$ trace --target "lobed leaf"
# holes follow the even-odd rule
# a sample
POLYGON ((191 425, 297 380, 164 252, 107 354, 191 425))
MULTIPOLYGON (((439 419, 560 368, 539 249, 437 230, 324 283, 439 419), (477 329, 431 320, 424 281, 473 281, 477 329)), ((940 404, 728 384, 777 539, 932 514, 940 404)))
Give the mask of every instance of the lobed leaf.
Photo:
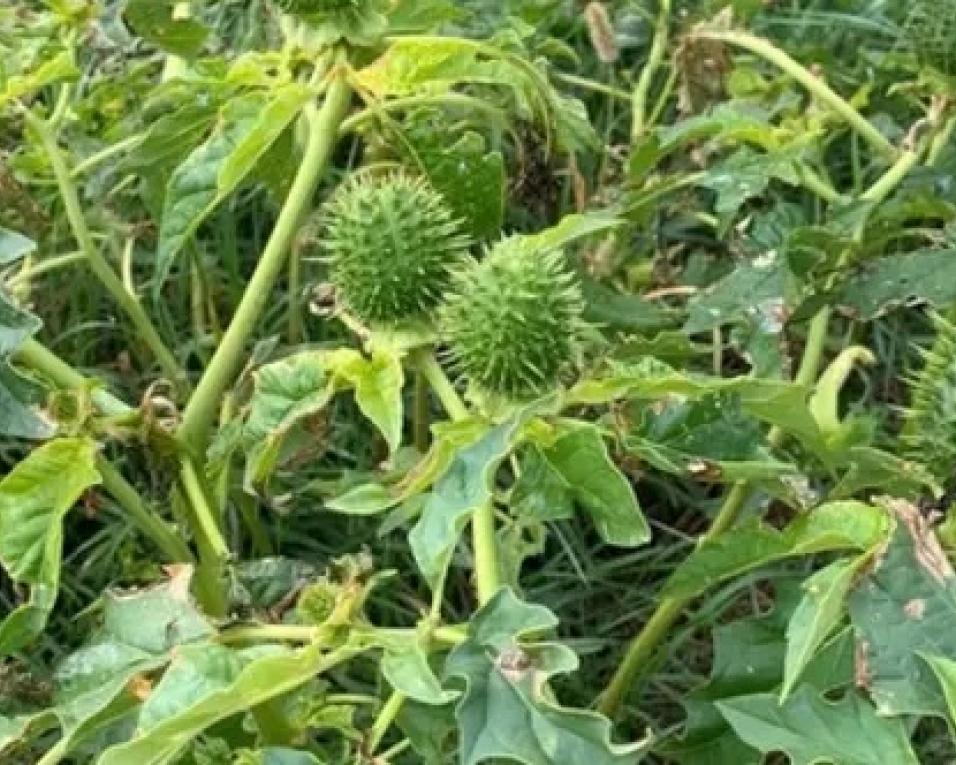
POLYGON ((869 703, 852 690, 839 703, 831 703, 810 687, 803 686, 783 704, 773 694, 760 694, 719 701, 717 706, 740 738, 763 753, 783 751, 789 756, 792 765, 813 765, 824 761, 841 765, 872 765, 889 761, 901 765, 918 765, 919 761, 911 748, 906 728, 902 720, 881 718, 869 703))
POLYGON ((703 543, 674 571, 665 588, 664 596, 681 598, 697 596, 715 584, 772 562, 791 557, 827 551, 844 550, 869 551, 885 540, 891 529, 890 519, 883 509, 859 502, 845 501, 824 504, 798 517, 781 532, 755 520, 703 543))
POLYGON ((510 590, 506 588, 499 591, 470 621, 467 641, 453 650, 446 663, 446 675, 465 679, 465 691, 456 709, 459 728, 459 761, 465 765, 505 759, 528 765, 623 765, 640 762, 646 747, 642 744, 623 746, 610 743, 611 725, 607 719, 595 713, 561 707, 548 696, 544 687, 553 676, 574 671, 579 663, 572 650, 556 643, 532 642, 534 636, 554 628, 558 620, 547 609, 519 601, 510 590))
POLYGON ((59 585, 63 538, 63 518, 86 490, 101 480, 95 468, 96 445, 86 438, 63 438, 48 443, 34 450, 0 481, 0 563, 14 583, 30 587, 30 600, 15 609, 0 622, 0 655, 8 655, 21 649, 42 631, 56 598, 59 585))

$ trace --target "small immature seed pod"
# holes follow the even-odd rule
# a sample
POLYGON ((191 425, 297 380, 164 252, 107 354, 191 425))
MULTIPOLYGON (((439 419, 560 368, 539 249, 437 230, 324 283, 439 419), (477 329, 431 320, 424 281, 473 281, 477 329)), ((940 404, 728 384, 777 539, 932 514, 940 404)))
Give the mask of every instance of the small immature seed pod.
POLYGON ((503 240, 494 246, 484 260, 456 273, 453 288, 441 310, 441 325, 457 367, 479 390, 517 401, 530 399, 554 389, 575 360, 578 336, 582 325, 583 299, 575 277, 566 267, 560 251, 533 251, 516 237, 503 240))
POLYGON ((299 596, 296 606, 296 612, 300 619, 308 624, 321 625, 331 617, 339 600, 338 587, 327 582, 317 582, 303 589, 299 596))
POLYGON ((374 325, 388 325, 405 320, 425 317, 437 306, 450 282, 452 270, 466 259, 470 242, 439 193, 423 180, 398 173, 382 179, 360 178, 346 182, 327 204, 325 211, 325 247, 331 268, 331 277, 345 306, 361 320, 374 325))

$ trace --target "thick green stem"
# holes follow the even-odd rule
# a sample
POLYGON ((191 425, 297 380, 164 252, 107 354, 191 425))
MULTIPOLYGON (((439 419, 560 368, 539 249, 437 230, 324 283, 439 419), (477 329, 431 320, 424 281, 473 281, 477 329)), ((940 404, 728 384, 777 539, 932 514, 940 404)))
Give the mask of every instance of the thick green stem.
POLYGON ((648 97, 655 78, 665 56, 669 34, 671 6, 671 0, 659 0, 659 8, 655 31, 649 55, 634 91, 632 99, 632 140, 637 140, 642 136, 645 130, 648 97))
POLYGON ((126 513, 137 528, 146 536, 166 555, 170 562, 189 562, 194 559, 188 546, 176 532, 150 509, 135 489, 105 457, 99 456, 97 460, 97 469, 102 477, 103 487, 116 501, 126 513))
POLYGON ((367 753, 373 755, 379 747, 386 734, 401 710, 406 698, 401 692, 394 691, 382 707, 369 732, 366 744, 367 753))
MULTIPOLYGON (((489 502, 476 509, 471 522, 475 575, 475 584, 479 603, 483 605, 490 600, 500 585, 497 545, 493 504, 489 502)), ((454 387, 430 350, 418 349, 412 353, 412 362, 420 373, 427 381, 443 405, 452 420, 462 420, 468 416, 468 411, 454 387)))
POLYGON ((782 50, 767 40, 743 31, 699 27, 693 34, 698 38, 720 41, 746 49, 773 64, 792 77, 810 92, 815 98, 843 118, 850 127, 882 154, 889 158, 895 158, 898 152, 891 142, 883 135, 847 101, 830 88, 822 78, 812 73, 782 50))
POLYGON ((15 361, 39 373, 60 388, 75 390, 90 389, 92 402, 102 416, 119 417, 135 412, 132 408, 102 388, 96 388, 93 383, 62 360, 37 341, 30 338, 22 342, 12 356, 15 361))
POLYGON ((471 523, 475 576, 475 585, 479 604, 483 606, 492 598, 501 585, 499 571, 497 539, 495 529, 494 504, 490 501, 475 509, 471 523))
POLYGON ((197 468, 189 457, 181 459, 180 479, 184 496, 189 509, 188 518, 198 550, 200 563, 196 573, 196 594, 205 611, 212 616, 224 617, 227 609, 227 599, 223 578, 223 568, 229 556, 229 548, 216 519, 216 515, 197 468))
POLYGON ((438 363, 432 350, 418 349, 411 353, 411 361, 419 372, 423 375, 442 404, 450 418, 454 420, 461 420, 467 418, 468 414, 467 408, 444 371, 438 363))
POLYGON ((93 272, 133 323, 143 341, 154 355, 165 375, 171 380, 181 384, 184 380, 178 361, 172 352, 168 349, 138 300, 127 292, 122 282, 94 242, 83 214, 76 189, 65 159, 49 126, 26 109, 24 115, 28 125, 39 138, 51 163, 72 231, 93 272))
POLYGON ((338 135, 339 127, 347 112, 351 99, 351 90, 342 72, 333 75, 322 109, 318 110, 312 105, 306 107, 305 113, 308 129, 308 140, 301 164, 265 249, 237 307, 232 320, 185 410, 179 433, 181 440, 197 453, 203 451, 223 395, 234 379, 242 363, 244 349, 255 328, 257 322, 272 295, 272 290, 283 269, 290 246, 303 216, 311 204, 316 187, 326 168, 338 135))

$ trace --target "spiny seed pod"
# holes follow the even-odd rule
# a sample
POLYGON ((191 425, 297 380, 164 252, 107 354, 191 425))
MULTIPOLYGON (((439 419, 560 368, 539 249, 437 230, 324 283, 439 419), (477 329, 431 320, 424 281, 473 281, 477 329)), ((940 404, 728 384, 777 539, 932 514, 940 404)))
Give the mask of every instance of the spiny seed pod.
POLYGON ((937 334, 934 344, 924 355, 925 362, 923 368, 911 381, 911 404, 905 415, 905 423, 902 435, 905 455, 914 461, 925 465, 941 483, 951 485, 953 478, 953 466, 956 461, 956 327, 937 316, 934 322, 937 334))
POLYGON ((300 594, 296 606, 296 613, 303 622, 315 625, 321 625, 328 621, 334 613, 339 600, 339 587, 327 582, 318 582, 305 587, 300 594))
POLYGON ((441 310, 441 325, 458 369, 481 391, 515 400, 526 400, 554 389, 575 360, 577 341, 582 324, 583 300, 576 278, 566 267, 562 253, 555 251, 533 251, 518 236, 497 243, 484 260, 456 273, 453 288, 441 310))
POLYGON ((396 173, 383 179, 371 180, 366 177, 346 182, 326 206, 326 249, 331 267, 331 277, 345 306, 360 319, 371 324, 393 324, 399 321, 427 316, 438 304, 450 281, 451 271, 467 258, 470 241, 440 195, 425 181, 396 173))
POLYGON ((956 0, 916 0, 911 3, 907 20, 904 26, 904 33, 910 47, 923 65, 930 66, 949 76, 956 76, 956 0))

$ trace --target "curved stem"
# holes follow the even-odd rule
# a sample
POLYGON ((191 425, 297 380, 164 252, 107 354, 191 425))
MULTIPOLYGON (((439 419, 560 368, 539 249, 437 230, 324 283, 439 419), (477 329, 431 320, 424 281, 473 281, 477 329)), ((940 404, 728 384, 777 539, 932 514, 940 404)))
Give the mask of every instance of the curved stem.
POLYGON ((593 80, 581 77, 564 72, 553 72, 551 76, 558 81, 587 90, 603 94, 613 98, 631 103, 633 98, 633 94, 598 81, 593 80))
POLYGON ((498 124, 506 124, 507 120, 502 110, 474 97, 459 93, 446 93, 442 94, 421 95, 390 99, 370 106, 356 113, 343 121, 339 129, 339 134, 343 136, 367 124, 383 113, 426 106, 460 107, 476 110, 486 115, 498 124))
POLYGON ((222 396, 233 381, 242 363, 242 354, 260 316, 270 299, 273 287, 284 266, 290 245, 301 220, 311 203, 314 192, 330 158, 342 122, 349 107, 352 93, 343 73, 334 74, 321 110, 307 105, 305 112, 309 136, 302 162, 265 249, 237 307, 232 320, 185 410, 179 433, 179 438, 197 453, 203 451, 222 396))
POLYGON ((52 132, 46 123, 25 109, 23 113, 27 124, 37 135, 51 163, 72 231, 93 272, 133 323, 142 339, 152 352, 166 376, 180 384, 185 380, 175 355, 166 346, 153 324, 138 301, 126 291, 120 279, 95 244, 83 215, 77 192, 63 155, 52 132))
POLYGON ((649 55, 634 91, 632 99, 632 141, 639 138, 644 134, 646 123, 647 100, 656 75, 664 59, 669 33, 671 5, 671 0, 659 0, 659 9, 655 31, 649 55))
POLYGON ((18 272, 7 279, 5 285, 9 291, 15 292, 21 287, 30 285, 35 278, 45 273, 58 270, 86 260, 85 254, 78 251, 47 258, 38 262, 31 262, 28 270, 18 272))
POLYGON ((886 138, 859 112, 847 101, 830 88, 824 80, 812 73, 782 50, 767 40, 740 30, 729 30, 701 27, 693 31, 694 37, 724 42, 748 50, 775 65, 802 85, 818 100, 840 116, 863 138, 882 154, 890 158, 895 158, 898 152, 891 142, 886 138))

